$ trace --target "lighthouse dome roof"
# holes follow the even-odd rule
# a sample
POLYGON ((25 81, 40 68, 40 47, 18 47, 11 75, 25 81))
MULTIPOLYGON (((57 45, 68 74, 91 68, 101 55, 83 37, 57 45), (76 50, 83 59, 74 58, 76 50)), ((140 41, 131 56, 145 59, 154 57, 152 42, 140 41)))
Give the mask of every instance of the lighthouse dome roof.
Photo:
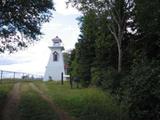
POLYGON ((62 42, 62 41, 57 35, 56 37, 52 39, 52 41, 57 43, 58 42, 62 42))

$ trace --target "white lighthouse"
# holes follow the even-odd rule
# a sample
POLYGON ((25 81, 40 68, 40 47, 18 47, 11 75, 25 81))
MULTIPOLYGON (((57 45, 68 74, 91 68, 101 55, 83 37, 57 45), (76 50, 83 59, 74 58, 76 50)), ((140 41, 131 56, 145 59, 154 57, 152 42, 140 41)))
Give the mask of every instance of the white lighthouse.
POLYGON ((62 46, 62 41, 57 35, 53 40, 52 38, 53 44, 54 45, 50 46, 49 47, 51 51, 50 57, 48 63, 46 67, 45 76, 44 74, 44 79, 45 81, 50 80, 57 80, 55 81, 61 80, 62 75, 65 74, 64 65, 64 61, 62 52, 64 49, 63 44, 62 46))

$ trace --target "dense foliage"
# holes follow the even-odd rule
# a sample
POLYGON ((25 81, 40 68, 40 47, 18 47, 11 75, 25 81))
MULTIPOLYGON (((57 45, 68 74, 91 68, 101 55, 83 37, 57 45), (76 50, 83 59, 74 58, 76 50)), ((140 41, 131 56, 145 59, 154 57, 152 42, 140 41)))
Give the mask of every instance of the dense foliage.
POLYGON ((138 1, 140 0, 97 0, 93 1, 87 0, 69 0, 67 4, 71 4, 75 7, 82 12, 83 16, 80 20, 80 27, 81 31, 80 38, 76 45, 75 49, 73 50, 70 64, 72 69, 71 70, 72 76, 76 76, 80 77, 83 86, 95 85, 100 87, 105 90, 110 91, 117 100, 117 104, 122 105, 122 104, 128 106, 126 110, 130 116, 130 119, 137 120, 152 120, 150 119, 158 120, 160 115, 159 102, 158 104, 160 92, 159 94, 160 81, 159 74, 160 66, 160 31, 159 27, 160 19, 160 7, 159 9, 160 2, 157 0, 151 2, 144 0, 138 1))
POLYGON ((36 39, 38 39, 38 35, 40 35, 42 34, 40 30, 41 28, 42 23, 47 22, 48 22, 51 16, 52 15, 51 10, 54 9, 52 0, 26 0, 1 0, 0 3, 0 52, 4 52, 4 51, 8 50, 11 52, 17 50, 18 47, 26 47, 26 43, 31 40, 36 39), (25 39, 25 40, 23 39, 24 37, 25 39))
POLYGON ((135 66, 131 72, 131 76, 130 74, 129 79, 130 84, 129 87, 131 87, 127 90, 129 90, 129 101, 130 107, 129 105, 130 116, 132 119, 141 120, 156 120, 160 119, 160 113, 159 115, 160 109, 160 103, 159 105, 160 97, 160 88, 159 90, 160 84, 160 68, 159 63, 154 62, 152 63, 145 63, 135 66))

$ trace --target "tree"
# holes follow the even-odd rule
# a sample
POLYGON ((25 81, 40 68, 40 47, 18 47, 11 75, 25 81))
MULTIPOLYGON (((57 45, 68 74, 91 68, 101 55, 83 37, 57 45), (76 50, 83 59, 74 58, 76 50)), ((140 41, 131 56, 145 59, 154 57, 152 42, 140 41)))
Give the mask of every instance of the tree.
POLYGON ((129 20, 129 12, 133 6, 132 3, 134 1, 130 0, 120 0, 112 1, 114 0, 110 0, 106 2, 106 4, 108 11, 107 11, 109 15, 110 19, 109 21, 110 21, 108 25, 108 28, 111 33, 116 41, 118 49, 118 72, 121 72, 122 68, 122 42, 124 39, 124 35, 126 34, 127 28, 127 20, 129 20))
MULTIPOLYGON (((159 59, 160 57, 159 53, 160 53, 160 18, 160 4, 159 0, 155 0, 155 1, 150 3, 149 1, 141 0, 142 1, 135 0, 136 7, 135 5, 136 12, 135 17, 136 17, 137 27, 138 25, 137 30, 139 37, 137 40, 138 44, 139 44, 138 49, 141 51, 142 57, 151 61, 155 59, 159 59)), ((143 58, 142 60, 144 60, 143 58)))
POLYGON ((79 36, 78 43, 76 44, 75 53, 75 58, 72 63, 74 63, 71 65, 74 73, 74 75, 78 75, 78 77, 80 77, 82 85, 86 87, 90 85, 91 81, 91 68, 92 68, 95 56, 95 44, 96 36, 97 26, 96 21, 97 17, 94 11, 89 11, 91 12, 85 13, 87 14, 79 19, 80 23, 81 34, 79 36))
POLYGON ((25 43, 30 40, 38 40, 38 35, 40 35, 42 34, 40 30, 41 28, 42 23, 47 22, 49 21, 52 15, 51 10, 54 10, 53 4, 52 0, 37 0, 39 1, 33 0, 1 0, 0 3, 0 40, 1 44, 0 47, 0 51, 3 52, 6 50, 13 51, 18 47, 26 46, 25 43), (24 40, 23 38, 28 38, 24 40))
POLYGON ((151 2, 144 0, 138 1, 140 0, 135 0, 135 18, 137 25, 137 30, 136 37, 134 45, 134 52, 132 53, 134 57, 134 63, 131 71, 129 77, 128 82, 129 86, 127 90, 128 92, 129 90, 129 113, 131 120, 133 119, 140 120, 152 120, 150 119, 158 120, 160 119, 160 115, 159 113, 160 109, 160 105, 159 103, 160 99, 159 95, 160 91, 159 92, 160 82, 159 74, 160 70, 160 54, 159 56, 160 50, 160 27, 159 29, 160 21, 160 7, 159 9, 160 4, 159 0, 156 0, 151 2))
POLYGON ((106 18, 108 21, 107 28, 113 36, 117 44, 118 52, 118 72, 121 72, 122 68, 122 41, 124 40, 124 36, 126 33, 127 29, 127 25, 129 21, 130 17, 130 13, 134 7, 133 0, 100 0, 102 1, 97 0, 93 1, 87 0, 80 0, 82 1, 76 0, 69 0, 68 3, 70 3, 81 11, 85 14, 86 13, 90 10, 94 10, 98 13, 96 14, 102 14, 106 13, 106 18))

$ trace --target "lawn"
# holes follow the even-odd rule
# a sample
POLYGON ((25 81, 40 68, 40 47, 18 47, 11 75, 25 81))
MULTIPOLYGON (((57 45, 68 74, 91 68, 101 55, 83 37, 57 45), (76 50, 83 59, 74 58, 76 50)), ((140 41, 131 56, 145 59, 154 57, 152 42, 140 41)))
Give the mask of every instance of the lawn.
POLYGON ((93 87, 89 88, 77 89, 78 88, 70 89, 69 83, 65 83, 63 86, 58 83, 52 82, 47 82, 45 83, 36 83, 39 88, 42 89, 46 90, 46 92, 56 104, 66 111, 68 111, 69 112, 71 116, 73 116, 78 120, 115 120, 118 118, 119 112, 119 106, 118 108, 110 94, 105 93, 101 90, 97 88, 93 87))

